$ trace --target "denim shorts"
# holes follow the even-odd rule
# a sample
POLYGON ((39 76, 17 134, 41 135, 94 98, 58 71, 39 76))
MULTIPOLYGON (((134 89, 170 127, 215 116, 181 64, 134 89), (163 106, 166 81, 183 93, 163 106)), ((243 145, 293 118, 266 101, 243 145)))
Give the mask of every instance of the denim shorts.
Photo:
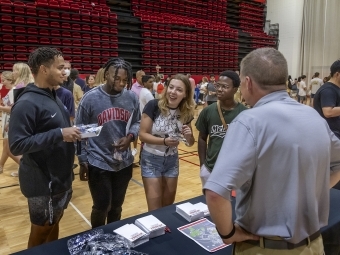
POLYGON ((172 155, 164 156, 159 156, 148 152, 144 150, 143 150, 141 154, 141 167, 142 177, 148 178, 171 177, 178 177, 179 173, 179 162, 178 155, 177 153, 172 155))

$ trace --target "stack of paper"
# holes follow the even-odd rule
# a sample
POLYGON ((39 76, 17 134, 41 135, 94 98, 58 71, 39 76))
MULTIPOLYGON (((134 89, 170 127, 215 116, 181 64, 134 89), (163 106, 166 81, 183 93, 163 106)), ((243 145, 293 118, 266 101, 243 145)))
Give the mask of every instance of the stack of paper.
POLYGON ((125 238, 132 248, 133 248, 146 242, 149 240, 149 236, 134 224, 127 224, 113 231, 116 233, 124 238, 125 238))
POLYGON ((155 217, 153 215, 149 215, 138 219, 135 221, 135 225, 142 229, 142 230, 148 234, 150 239, 161 235, 165 234, 165 225, 155 217))
POLYGON ((202 211, 189 202, 178 205, 176 205, 176 212, 186 219, 186 220, 190 222, 195 221, 204 217, 204 215, 203 211, 202 211))
POLYGON ((208 206, 205 204, 201 202, 194 204, 195 208, 200 209, 198 210, 203 211, 204 215, 204 217, 205 217, 210 215, 209 209, 208 211, 208 206))

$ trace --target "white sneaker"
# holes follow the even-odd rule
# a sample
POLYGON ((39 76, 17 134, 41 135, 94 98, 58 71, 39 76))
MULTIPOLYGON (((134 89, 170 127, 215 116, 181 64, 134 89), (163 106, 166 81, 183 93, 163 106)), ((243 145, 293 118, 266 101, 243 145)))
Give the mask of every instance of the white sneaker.
POLYGON ((11 175, 13 177, 18 177, 18 171, 14 172, 12 172, 11 175))
POLYGON ((135 156, 136 155, 138 151, 137 148, 134 148, 132 151, 132 156, 135 156))

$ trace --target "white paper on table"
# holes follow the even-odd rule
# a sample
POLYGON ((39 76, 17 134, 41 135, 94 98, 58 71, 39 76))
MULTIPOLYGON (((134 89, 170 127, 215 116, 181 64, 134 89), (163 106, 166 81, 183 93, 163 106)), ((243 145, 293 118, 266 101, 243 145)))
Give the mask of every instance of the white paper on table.
POLYGON ((178 228, 179 231, 191 239, 199 245, 206 250, 210 252, 214 252, 218 250, 222 249, 228 246, 229 245, 224 244, 223 241, 218 234, 214 224, 208 220, 204 218, 186 225, 178 228))
POLYGON ((113 231, 116 233, 122 236, 131 242, 133 242, 146 235, 148 235, 134 224, 126 224, 119 228, 113 231))
POLYGON ((198 210, 203 211, 204 215, 205 216, 209 216, 210 214, 209 210, 207 205, 201 202, 194 204, 195 208, 200 209, 198 210))
POLYGON ((149 215, 144 217, 143 217, 136 220, 137 221, 147 229, 151 232, 152 231, 163 228, 167 227, 164 224, 154 216, 153 215, 149 215))

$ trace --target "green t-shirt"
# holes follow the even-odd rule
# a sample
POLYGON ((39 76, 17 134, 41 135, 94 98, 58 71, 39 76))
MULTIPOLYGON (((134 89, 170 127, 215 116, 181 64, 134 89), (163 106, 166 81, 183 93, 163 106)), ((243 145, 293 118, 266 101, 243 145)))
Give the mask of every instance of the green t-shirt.
MULTIPOLYGON (((201 132, 209 135, 209 139, 208 144, 207 153, 204 165, 205 165, 211 172, 213 168, 218 156, 221 147, 226 133, 219 115, 217 107, 217 103, 214 103, 203 109, 199 116, 195 125, 197 129, 201 132)), ((244 110, 248 109, 242 104, 238 103, 236 107, 229 111, 222 112, 222 113, 227 124, 230 124, 235 117, 244 110)))

